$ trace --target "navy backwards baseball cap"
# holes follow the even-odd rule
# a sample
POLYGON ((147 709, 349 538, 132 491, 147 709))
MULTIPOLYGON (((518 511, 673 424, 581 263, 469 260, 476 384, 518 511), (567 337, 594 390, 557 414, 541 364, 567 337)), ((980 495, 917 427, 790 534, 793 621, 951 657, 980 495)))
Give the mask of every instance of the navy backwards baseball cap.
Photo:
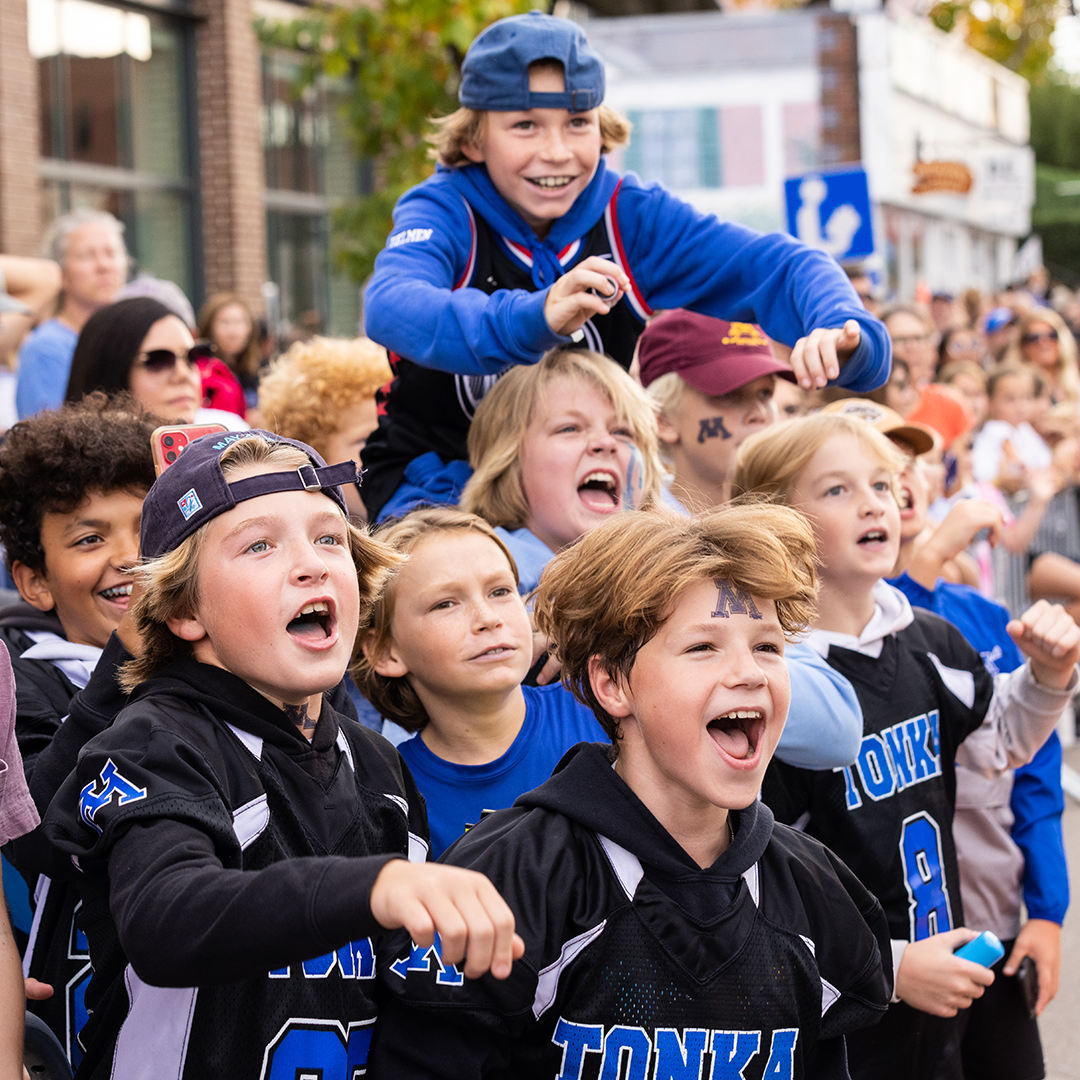
POLYGON ((583 29, 572 21, 533 10, 527 14, 501 19, 484 30, 471 44, 463 61, 459 100, 463 106, 484 111, 522 111, 534 108, 556 108, 579 112, 597 108, 605 96, 605 76, 602 61, 589 44, 583 29), (546 59, 558 61, 564 66, 564 92, 532 92, 529 87, 529 64, 546 59))
POLYGON ((352 460, 328 466, 320 455, 308 445, 264 430, 253 429, 249 431, 208 434, 190 443, 157 479, 144 500, 141 525, 140 547, 143 560, 155 558, 174 550, 200 527, 243 501, 263 495, 286 491, 319 491, 331 498, 347 517, 347 510, 341 484, 358 482, 357 466, 352 460), (221 455, 235 442, 258 435, 268 442, 285 444, 298 448, 306 454, 312 464, 286 470, 264 473, 227 483, 220 464, 221 455))

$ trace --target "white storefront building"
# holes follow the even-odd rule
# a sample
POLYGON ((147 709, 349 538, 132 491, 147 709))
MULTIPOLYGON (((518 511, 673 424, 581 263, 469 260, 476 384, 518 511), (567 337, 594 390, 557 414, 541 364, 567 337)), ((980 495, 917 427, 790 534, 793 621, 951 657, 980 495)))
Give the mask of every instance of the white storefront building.
POLYGON ((893 295, 908 299, 921 287, 934 291, 1000 287, 1011 280, 1017 241, 1029 233, 1034 164, 1028 141, 1027 83, 1022 78, 912 15, 878 9, 854 13, 815 8, 747 14, 697 13, 586 20, 588 35, 608 66, 608 103, 635 121, 632 146, 613 163, 662 181, 701 209, 766 230, 786 228, 783 183, 789 177, 861 163, 867 173, 875 226, 875 253, 872 258, 893 295))

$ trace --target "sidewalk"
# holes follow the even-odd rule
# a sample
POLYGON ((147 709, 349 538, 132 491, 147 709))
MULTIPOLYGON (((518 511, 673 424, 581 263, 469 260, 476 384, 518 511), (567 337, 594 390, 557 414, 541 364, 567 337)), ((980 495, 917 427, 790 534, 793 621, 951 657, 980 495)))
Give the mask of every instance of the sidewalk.
MULTIPOLYGON (((1063 823, 1066 849, 1071 876, 1074 905, 1066 919, 1063 932, 1062 969, 1059 993, 1039 1019, 1046 1063, 1047 1080, 1080 1080, 1080 912, 1077 907, 1080 896, 1080 804, 1067 796, 1063 823)), ((1080 743, 1065 750, 1065 762, 1080 773, 1080 743)))

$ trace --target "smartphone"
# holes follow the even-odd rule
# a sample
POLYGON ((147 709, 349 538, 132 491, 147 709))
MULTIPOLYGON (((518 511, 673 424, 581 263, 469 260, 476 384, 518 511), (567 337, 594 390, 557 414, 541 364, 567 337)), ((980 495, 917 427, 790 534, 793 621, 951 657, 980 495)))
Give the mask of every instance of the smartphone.
POLYGON ((160 476, 167 467, 174 462, 186 446, 203 435, 222 433, 228 430, 223 424, 194 425, 185 425, 163 426, 155 429, 151 436, 151 446, 156 475, 160 476))
POLYGON ((1036 1016, 1036 1009, 1039 993, 1039 982, 1037 968, 1033 958, 1029 955, 1022 958, 1015 977, 1020 986, 1029 1017, 1034 1020, 1036 1016))
POLYGON ((1005 951, 1001 941, 991 931, 984 931, 979 936, 955 951, 954 955, 989 968, 1003 956, 1005 951))

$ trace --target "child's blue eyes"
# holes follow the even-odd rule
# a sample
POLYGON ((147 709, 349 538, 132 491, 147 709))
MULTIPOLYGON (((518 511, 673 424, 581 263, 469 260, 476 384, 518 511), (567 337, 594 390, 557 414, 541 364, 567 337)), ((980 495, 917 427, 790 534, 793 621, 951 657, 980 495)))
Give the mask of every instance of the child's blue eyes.
MULTIPOLYGON (((331 534, 326 534, 316 539, 315 544, 323 546, 336 546, 341 545, 345 542, 342 537, 331 534)), ((252 543, 245 549, 247 553, 258 554, 262 554, 270 549, 270 542, 264 539, 260 539, 252 543)))

